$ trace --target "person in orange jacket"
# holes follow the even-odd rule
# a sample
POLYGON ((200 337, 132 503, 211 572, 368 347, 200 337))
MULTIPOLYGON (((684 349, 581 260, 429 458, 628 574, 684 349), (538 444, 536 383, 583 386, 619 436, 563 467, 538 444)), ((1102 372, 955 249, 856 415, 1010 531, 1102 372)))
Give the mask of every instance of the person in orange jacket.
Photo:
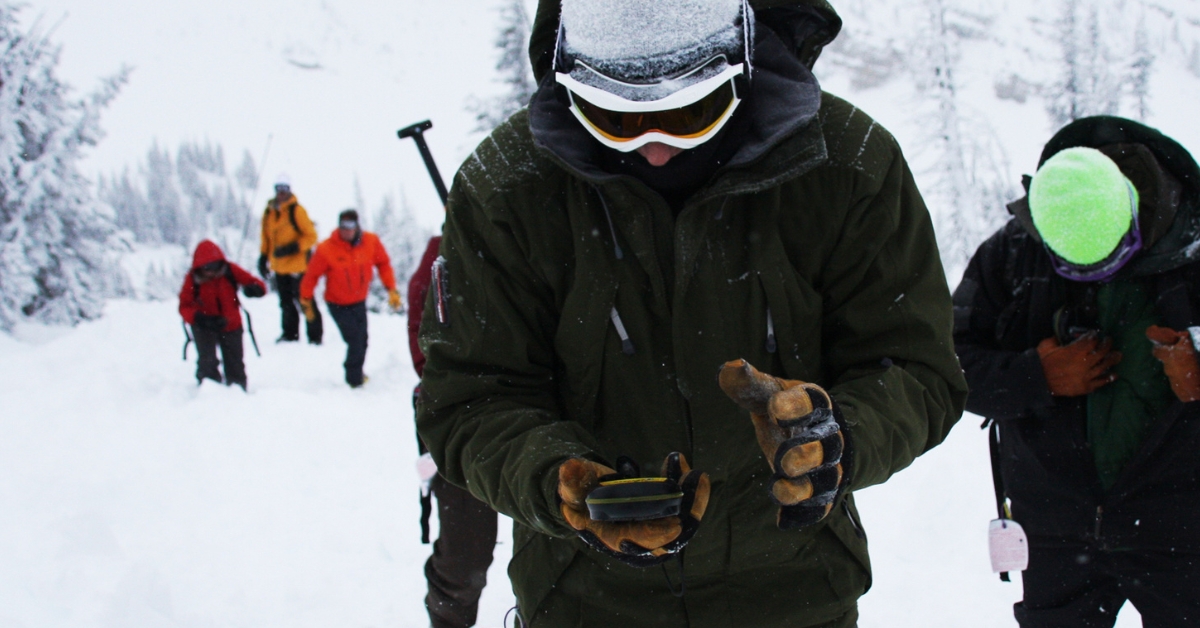
POLYGON ((246 389, 247 381, 243 359, 242 324, 237 288, 241 286, 247 297, 256 298, 265 295, 265 285, 239 266, 227 261, 218 245, 205 239, 197 247, 194 253, 192 266, 186 277, 179 296, 179 313, 192 329, 192 337, 197 346, 198 358, 196 377, 200 384, 205 378, 246 389), (224 366, 224 380, 218 369, 221 362, 215 353, 220 345, 224 366))
POLYGON ((354 389, 364 384, 363 366, 367 347, 367 327, 366 300, 374 266, 388 292, 388 305, 395 311, 402 306, 389 256, 376 235, 362 230, 355 210, 349 209, 340 213, 338 228, 319 245, 309 264, 300 286, 300 302, 307 319, 312 320, 316 315, 316 307, 313 301, 314 290, 320 278, 326 277, 325 300, 331 315, 348 347, 344 364, 346 382, 354 389))

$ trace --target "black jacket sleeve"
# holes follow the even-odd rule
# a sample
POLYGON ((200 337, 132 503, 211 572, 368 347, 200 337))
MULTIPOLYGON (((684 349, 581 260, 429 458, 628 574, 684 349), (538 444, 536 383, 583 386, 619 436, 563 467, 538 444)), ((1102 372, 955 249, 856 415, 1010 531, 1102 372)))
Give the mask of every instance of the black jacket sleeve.
MULTIPOLYGON (((1013 306, 1014 280, 1008 275, 1008 269, 1021 266, 1011 258, 1019 254, 1020 243, 1014 241, 1012 224, 982 244, 969 264, 960 283, 953 296, 955 346, 971 391, 966 404, 967 411, 995 420, 1009 420, 1042 413, 1054 405, 1036 348, 1036 340, 1028 347, 1001 347, 1000 322, 1002 315, 1013 306)), ((1007 313, 1018 316, 1030 314, 1018 308, 1007 313)))

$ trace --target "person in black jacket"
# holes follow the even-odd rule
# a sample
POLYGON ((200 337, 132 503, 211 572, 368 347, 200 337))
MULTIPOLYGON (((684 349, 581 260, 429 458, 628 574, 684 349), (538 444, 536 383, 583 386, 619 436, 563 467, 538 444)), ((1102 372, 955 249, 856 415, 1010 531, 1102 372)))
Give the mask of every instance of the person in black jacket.
POLYGON ((1012 517, 1029 533, 1030 563, 1023 576, 1024 600, 1014 606, 1021 627, 1111 627, 1126 599, 1138 609, 1146 626, 1200 626, 1200 420, 1200 377, 1191 332, 1200 332, 1200 169, 1185 148, 1156 130, 1125 119, 1104 116, 1076 120, 1056 134, 1043 151, 1036 176, 1026 179, 1027 196, 1008 206, 1014 218, 978 249, 954 295, 956 348, 972 391, 966 409, 998 424, 998 465, 1012 517))

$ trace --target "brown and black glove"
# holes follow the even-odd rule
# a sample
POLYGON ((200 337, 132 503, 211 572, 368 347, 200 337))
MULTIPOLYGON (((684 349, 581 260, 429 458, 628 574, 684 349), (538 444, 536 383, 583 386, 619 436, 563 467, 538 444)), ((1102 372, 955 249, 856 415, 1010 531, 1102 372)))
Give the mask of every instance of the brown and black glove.
POLYGON ((736 360, 723 365, 718 380, 723 391, 740 406, 750 412, 759 444, 774 474, 768 488, 771 499, 780 506, 776 524, 782 529, 800 528, 816 523, 828 515, 838 497, 846 488, 850 460, 846 435, 837 406, 820 386, 800 381, 780 379, 760 372, 744 360, 736 360))
POLYGON ((662 563, 681 551, 693 537, 706 510, 711 489, 707 474, 691 469, 682 453, 671 453, 665 460, 662 471, 663 477, 677 485, 683 496, 678 515, 638 521, 598 521, 591 518, 585 498, 603 482, 639 477, 637 466, 627 458, 618 459, 619 471, 598 463, 578 458, 569 459, 559 467, 558 495, 561 501, 561 511, 566 521, 589 547, 634 567, 648 567, 662 563))
POLYGON ((1171 387, 1177 398, 1184 402, 1200 401, 1200 366, 1197 362, 1196 351, 1189 333, 1158 326, 1150 326, 1146 331, 1146 335, 1153 345, 1152 353, 1163 365, 1164 371, 1170 381, 1171 387))
POLYGON ((1039 343, 1037 350, 1051 394, 1055 396, 1074 397, 1087 395, 1114 381, 1117 376, 1110 370, 1122 361, 1121 352, 1113 351, 1111 337, 1100 341, 1096 332, 1089 332, 1064 347, 1054 338, 1048 338, 1039 343))

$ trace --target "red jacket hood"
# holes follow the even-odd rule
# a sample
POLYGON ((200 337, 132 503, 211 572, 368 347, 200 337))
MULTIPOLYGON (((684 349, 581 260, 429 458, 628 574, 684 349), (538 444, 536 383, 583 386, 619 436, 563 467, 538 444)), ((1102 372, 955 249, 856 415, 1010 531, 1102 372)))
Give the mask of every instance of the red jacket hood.
POLYGON ((204 240, 198 244, 193 256, 192 271, 206 264, 216 261, 227 261, 218 245, 209 240, 204 240))

